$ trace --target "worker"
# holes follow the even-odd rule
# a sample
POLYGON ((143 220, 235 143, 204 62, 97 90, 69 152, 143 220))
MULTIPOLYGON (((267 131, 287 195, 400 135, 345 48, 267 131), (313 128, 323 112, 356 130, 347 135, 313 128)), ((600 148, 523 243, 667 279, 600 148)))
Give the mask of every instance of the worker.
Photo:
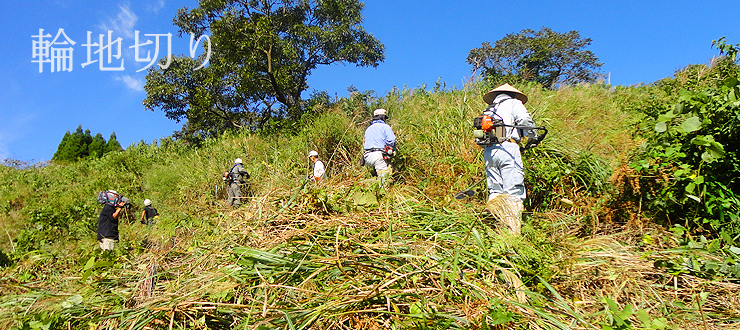
POLYGON ((326 175, 325 166, 318 156, 318 152, 314 150, 311 150, 308 155, 309 159, 314 163, 312 179, 317 182, 326 179, 326 175))
POLYGON ((378 176, 381 187, 384 183, 392 175, 392 168, 390 162, 390 158, 396 155, 396 137, 391 127, 386 123, 387 119, 387 110, 381 108, 374 110, 371 125, 365 130, 364 141, 364 156, 363 154, 364 165, 375 170, 375 175, 378 176))
POLYGON ((142 213, 140 220, 141 223, 147 225, 151 225, 154 221, 159 215, 157 210, 155 209, 157 208, 152 207, 152 203, 150 199, 145 199, 143 203, 145 207, 142 213))
POLYGON ((534 146, 538 140, 536 129, 521 129, 509 126, 515 125, 520 126, 534 127, 534 122, 524 105, 528 100, 527 96, 509 84, 504 84, 484 94, 483 99, 488 105, 482 115, 490 117, 494 121, 502 122, 504 126, 498 131, 502 136, 498 137, 497 142, 485 147, 483 156, 486 170, 486 181, 489 194, 487 198, 489 202, 500 195, 505 194, 513 197, 513 212, 519 215, 519 229, 521 225, 521 215, 526 194, 524 183, 524 171, 519 144, 523 134, 530 140, 535 142, 528 142, 528 146, 534 146))
POLYGON ((236 158, 234 162, 235 163, 231 170, 227 172, 223 179, 227 182, 229 186, 228 191, 228 195, 227 204, 238 208, 241 204, 241 200, 242 196, 241 191, 241 185, 245 183, 250 177, 249 173, 243 167, 241 158, 236 158))
POLYGON ((99 247, 103 250, 113 250, 115 246, 115 242, 119 240, 119 224, 118 219, 127 202, 127 199, 125 199, 114 190, 109 190, 103 193, 101 193, 105 198, 104 206, 99 215, 99 218, 97 222, 97 239, 99 242, 99 247))

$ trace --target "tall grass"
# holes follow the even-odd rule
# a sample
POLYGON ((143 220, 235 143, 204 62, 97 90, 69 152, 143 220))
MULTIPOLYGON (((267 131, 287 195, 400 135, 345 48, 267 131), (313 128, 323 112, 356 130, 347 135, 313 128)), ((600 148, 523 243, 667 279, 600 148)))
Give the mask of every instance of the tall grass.
MULTIPOLYGON (((608 176, 634 144, 629 127, 640 117, 623 106, 641 98, 638 91, 597 85, 568 87, 552 92, 533 85, 516 86, 531 98, 527 105, 538 125, 546 125, 551 132, 539 148, 524 153, 530 199, 528 218, 519 237, 507 236, 483 210, 484 195, 460 201, 450 197, 483 177, 480 148, 472 142, 472 119, 485 108, 481 96, 490 86, 475 84, 459 90, 396 89, 377 99, 360 93, 349 99, 335 100, 297 122, 292 130, 268 134, 248 132, 228 133, 194 148, 168 138, 152 145, 138 144, 100 159, 28 169, 0 168, 2 236, 0 246, 14 263, 0 271, 0 328, 22 328, 119 329, 208 329, 491 328, 598 328, 615 320, 605 299, 609 297, 622 309, 629 305, 658 319, 671 318, 674 324, 699 325, 692 288, 710 283, 684 274, 671 275, 650 269, 651 258, 665 258, 621 245, 616 238, 591 238, 584 230, 595 223, 594 201, 608 192, 608 176), (400 144, 393 184, 387 190, 378 190, 366 170, 359 166, 363 133, 373 108, 386 108, 400 144), (115 252, 101 253, 96 247, 94 230, 99 207, 95 202, 95 192, 114 188, 135 202, 128 219, 121 222, 121 242, 115 252), (235 210, 225 206, 221 175, 239 156, 251 175, 245 206, 235 210), (317 150, 328 167, 329 179, 321 184, 307 183, 308 150, 317 150), (144 198, 152 200, 162 216, 153 228, 136 223, 144 198), (560 203, 561 197, 573 200, 574 206, 560 203), (670 287, 672 277, 684 282, 670 287)), ((739 299, 730 283, 704 290, 727 296, 726 302, 699 297, 704 308, 712 308, 712 322, 719 324, 736 310, 729 302, 739 299)), ((639 314, 626 316, 637 324, 639 314)))

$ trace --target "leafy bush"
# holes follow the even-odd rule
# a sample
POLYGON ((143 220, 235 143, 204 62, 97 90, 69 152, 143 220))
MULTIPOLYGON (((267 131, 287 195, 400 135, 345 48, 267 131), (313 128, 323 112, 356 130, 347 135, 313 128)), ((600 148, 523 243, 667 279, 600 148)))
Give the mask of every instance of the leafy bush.
MULTIPOLYGON (((701 228, 715 232, 725 232, 735 237, 740 236, 740 183, 737 179, 740 175, 740 159, 738 153, 738 145, 740 122, 740 82, 738 78, 738 65, 719 60, 720 65, 713 66, 702 82, 691 81, 682 83, 686 89, 679 91, 675 98, 676 102, 672 108, 655 115, 655 108, 645 109, 645 114, 654 114, 642 130, 647 142, 634 158, 631 165, 641 176, 639 182, 642 191, 637 192, 643 200, 647 201, 651 211, 669 221, 677 222, 683 220, 696 228, 701 228)), ((693 72, 698 68, 693 66, 686 69, 693 72)), ((680 80, 684 75, 680 72, 675 80, 680 80)), ((670 90, 679 89, 671 86, 670 90)))

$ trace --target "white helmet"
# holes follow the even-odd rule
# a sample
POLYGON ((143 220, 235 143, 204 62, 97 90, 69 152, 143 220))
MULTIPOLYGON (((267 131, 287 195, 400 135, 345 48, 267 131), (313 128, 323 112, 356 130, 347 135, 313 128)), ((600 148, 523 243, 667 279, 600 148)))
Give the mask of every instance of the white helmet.
POLYGON ((143 203, 144 203, 144 206, 150 206, 152 204, 151 200, 147 199, 145 199, 143 203))
POLYGON ((314 150, 313 150, 309 152, 308 156, 309 158, 313 156, 319 157, 318 156, 318 152, 314 150))
POLYGON ((236 158, 234 162, 236 164, 242 164, 242 159, 240 158, 236 158))
POLYGON ((375 116, 380 115, 386 115, 386 109, 380 108, 375 110, 374 111, 373 115, 375 116))

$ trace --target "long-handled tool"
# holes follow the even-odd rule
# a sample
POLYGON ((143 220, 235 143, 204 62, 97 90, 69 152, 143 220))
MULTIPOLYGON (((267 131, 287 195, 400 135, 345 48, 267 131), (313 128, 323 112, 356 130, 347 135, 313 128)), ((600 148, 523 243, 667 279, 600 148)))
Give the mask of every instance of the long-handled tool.
POLYGON ((476 191, 472 189, 478 185, 486 179, 486 177, 484 177, 469 187, 465 190, 458 192, 453 195, 455 199, 456 199, 460 200, 465 198, 474 196, 476 193, 476 191))

